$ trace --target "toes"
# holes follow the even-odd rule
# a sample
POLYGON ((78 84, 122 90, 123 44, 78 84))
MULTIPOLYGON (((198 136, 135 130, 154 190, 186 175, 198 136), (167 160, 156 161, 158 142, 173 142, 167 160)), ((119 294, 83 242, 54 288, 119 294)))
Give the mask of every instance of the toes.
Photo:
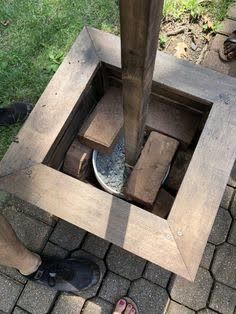
POLYGON ((136 312, 134 308, 133 307, 130 313, 131 314, 136 314, 136 312))
POLYGON ((130 314, 133 312, 131 312, 133 308, 134 307, 130 304, 128 304, 125 310, 124 314, 130 314))
POLYGON ((118 314, 123 313, 123 312, 126 308, 126 301, 124 299, 120 299, 117 303, 114 311, 114 314, 118 314))
POLYGON ((233 52, 228 53, 227 58, 231 60, 232 59, 236 59, 236 51, 231 51, 233 52))

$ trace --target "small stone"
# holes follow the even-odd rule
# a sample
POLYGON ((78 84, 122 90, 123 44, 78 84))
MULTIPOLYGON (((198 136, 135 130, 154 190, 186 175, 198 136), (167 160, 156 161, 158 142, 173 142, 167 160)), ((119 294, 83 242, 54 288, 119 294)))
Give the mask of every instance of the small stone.
POLYGON ((23 288, 23 285, 12 280, 2 275, 0 275, 0 311, 2 311, 5 313, 11 313, 23 288))
POLYGON ((157 314, 162 314, 164 313, 169 301, 169 298, 167 293, 166 290, 157 285, 154 284, 145 279, 141 278, 139 279, 134 281, 131 285, 131 287, 129 293, 129 297, 134 300, 135 304, 136 303, 140 313, 157 314))
POLYGON ((51 313, 54 314, 67 314, 65 313, 72 314, 80 314, 82 310, 82 308, 85 302, 85 299, 81 297, 65 293, 62 293, 58 298, 51 313))
POLYGON ((236 220, 234 220, 233 224, 232 224, 228 240, 229 243, 235 245, 236 247, 236 220))
POLYGON ((86 233, 86 231, 78 227, 63 220, 59 220, 50 238, 50 241, 58 245, 63 248, 68 250, 72 250, 77 249, 80 245, 86 233))
POLYGON ((186 306, 196 311, 200 310, 206 307, 207 302, 212 286, 213 280, 208 270, 200 267, 194 282, 190 282, 183 278, 178 276, 176 277, 173 276, 171 282, 169 289, 170 295, 173 300, 186 306))
POLYGON ((57 291, 51 288, 32 282, 28 281, 17 303, 17 305, 29 312, 33 314, 44 314, 48 312, 54 301, 57 294, 57 291))
POLYGON ((202 267, 208 269, 210 268, 210 266, 213 256, 215 248, 215 246, 209 243, 207 243, 202 259, 200 265, 202 267))
POLYGON ((196 52, 197 46, 193 41, 191 44, 191 48, 194 52, 195 50, 196 52))
POLYGON ((100 258, 104 258, 105 255, 109 247, 110 243, 105 240, 98 237, 92 234, 88 234, 86 238, 85 239, 82 249, 100 258))
POLYGON ((228 209, 230 204, 230 202, 232 198, 234 190, 233 188, 227 185, 221 201, 221 205, 220 206, 226 209, 228 209))
POLYGON ((111 314, 113 310, 114 306, 106 301, 97 297, 90 300, 86 301, 82 311, 83 314, 111 314))
POLYGON ((112 245, 107 256, 106 260, 109 270, 113 271, 113 272, 126 278, 132 280, 139 278, 142 275, 146 262, 145 260, 121 248, 114 245, 112 245))
POLYGON ((226 241, 227 235, 230 228, 231 222, 232 220, 230 215, 228 211, 222 208, 219 208, 214 224, 209 237, 208 241, 216 245, 220 244, 226 241))
POLYGON ((68 251, 50 242, 48 242, 45 247, 43 251, 43 255, 49 256, 51 257, 55 257, 64 259, 68 255, 68 251))
POLYGON ((217 248, 216 252, 212 266, 212 272, 216 280, 231 287, 236 289, 236 262, 235 264, 236 258, 236 247, 227 243, 224 243, 223 245, 217 248))
POLYGON ((111 303, 115 304, 119 299, 127 294, 130 285, 130 281, 115 274, 111 272, 108 272, 108 273, 103 281, 101 289, 99 293, 99 297, 100 297, 111 303))
POLYGON ((225 314, 233 314, 235 309, 236 301, 236 290, 222 284, 218 283, 216 283, 214 287, 213 292, 210 299, 209 306, 211 309, 215 310, 220 313, 225 314))
POLYGON ((194 314, 195 312, 190 309, 187 308, 182 305, 177 303, 173 301, 170 301, 166 314, 194 314))
POLYGON ((73 293, 85 299, 87 299, 96 296, 97 292, 100 287, 104 276, 106 271, 106 268, 104 263, 103 260, 102 260, 95 256, 82 250, 78 250, 78 251, 73 252, 72 257, 79 258, 85 258, 94 262, 99 266, 100 271, 101 275, 100 274, 100 279, 97 284, 89 289, 83 291, 76 293, 78 292, 73 293))
POLYGON ((18 237, 24 244, 26 247, 35 252, 40 252, 45 245, 46 242, 52 229, 50 226, 33 218, 28 216, 21 212, 16 211, 14 207, 10 208, 6 208, 2 211, 4 215, 8 221, 12 226, 18 237))
POLYGON ((236 195, 235 193, 230 209, 230 211, 234 219, 236 219, 236 195))
POLYGON ((152 263, 148 262, 144 273, 143 277, 152 282, 159 285, 164 288, 166 288, 171 274, 170 272, 164 269, 159 266, 152 263))

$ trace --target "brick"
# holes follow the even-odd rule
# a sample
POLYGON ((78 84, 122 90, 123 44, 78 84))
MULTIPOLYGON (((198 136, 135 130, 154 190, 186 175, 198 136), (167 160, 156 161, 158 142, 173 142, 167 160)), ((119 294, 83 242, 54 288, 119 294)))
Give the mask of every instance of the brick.
POLYGON ((231 206, 230 207, 230 211, 234 219, 236 219, 236 195, 235 193, 231 206))
POLYGON ((146 262, 145 260, 129 252, 124 250, 121 248, 114 245, 112 245, 107 256, 106 260, 108 268, 115 273, 124 277, 128 279, 133 280, 138 278, 142 275, 146 262))
POLYGON ((230 69, 232 65, 231 63, 222 61, 219 56, 218 52, 211 50, 206 54, 202 63, 202 65, 206 67, 224 74, 229 74, 230 69))
POLYGON ((100 272, 100 279, 96 285, 88 289, 74 294, 78 295, 83 298, 86 299, 94 297, 97 293, 100 287, 104 276, 106 272, 106 268, 104 263, 103 260, 102 260, 95 256, 82 250, 78 250, 78 251, 73 252, 72 257, 77 258, 85 258, 94 262, 99 266, 100 272))
POLYGON ((13 313, 14 314, 26 314, 29 313, 24 310, 18 307, 15 307, 13 313))
POLYGON ((174 139, 161 134, 156 132, 151 132, 151 133, 142 151, 141 155, 132 172, 128 180, 126 189, 125 190, 125 194, 135 200, 149 207, 153 205, 159 189, 166 174, 169 165, 175 153, 178 146, 178 142, 174 139))
POLYGON ((156 200, 152 209, 152 213, 162 218, 167 218, 168 215, 171 209, 175 198, 163 188, 161 188, 158 193, 156 200))
POLYGON ((210 300, 209 305, 210 308, 217 311, 218 313, 227 314, 234 314, 235 307, 236 303, 236 290, 219 283, 216 283, 213 290, 210 300))
POLYGON ((102 286, 99 293, 99 297, 100 297, 111 303, 115 304, 120 298, 126 295, 130 286, 130 281, 111 272, 108 272, 108 273, 103 281, 102 286))
POLYGON ((146 129, 149 131, 156 131, 166 135, 174 138, 181 142, 181 143, 185 148, 191 143, 196 132, 201 119, 199 114, 189 110, 185 110, 172 104, 168 104, 156 99, 155 96, 151 96, 146 124, 146 129))
POLYGON ((166 186, 171 190, 176 191, 174 192, 178 191, 188 167, 192 157, 193 152, 191 150, 185 151, 179 150, 177 153, 171 166, 170 172, 165 182, 165 186, 166 186))
POLYGON ((81 297, 65 293, 62 293, 57 299, 56 303, 55 304, 51 313, 54 314, 77 314, 81 313, 83 306, 85 302, 85 299, 81 297))
POLYGON ((90 147, 97 150, 102 153, 111 153, 115 143, 121 131, 123 124, 123 110, 121 97, 121 90, 112 86, 105 94, 99 102, 94 110, 87 119, 79 132, 79 138, 81 142, 90 147))
POLYGON ((228 18, 236 20, 236 5, 231 5, 228 10, 227 15, 228 18))
POLYGON ((0 311, 2 311, 6 313, 11 313, 23 288, 23 285, 12 280, 2 275, 0 275, 0 311))
POLYGON ((215 219, 214 224, 211 231, 208 241, 216 245, 218 245, 226 241, 227 235, 229 231, 232 219, 228 211, 222 208, 219 208, 217 215, 215 219))
POLYGON ((229 243, 236 246, 236 221, 235 219, 231 227, 230 233, 228 239, 228 243, 229 243))
POLYGON ((86 301, 82 311, 83 314, 111 314, 113 310, 114 307, 115 306, 100 298, 97 297, 90 300, 86 301))
POLYGON ((221 205, 220 206, 226 209, 228 209, 230 205, 231 200, 234 192, 234 189, 232 187, 228 186, 227 185, 221 201, 221 205))
POLYGON ((221 47, 223 47, 224 43, 224 42, 227 38, 228 37, 220 34, 217 34, 214 38, 212 42, 210 50, 212 50, 216 52, 218 52, 221 47))
POLYGON ((96 236, 92 234, 88 234, 86 237, 82 247, 82 249, 100 258, 104 258, 105 255, 109 247, 110 243, 107 241, 96 236))
POLYGON ((67 257, 68 253, 68 251, 50 242, 48 242, 45 247, 43 251, 43 255, 50 256, 48 257, 53 257, 62 258, 63 259, 67 257))
POLYGON ((173 301, 170 301, 168 308, 166 312, 166 314, 194 314, 195 312, 190 309, 187 308, 182 305, 177 303, 173 301))
POLYGON ((141 278, 132 283, 131 287, 129 291, 129 297, 133 299, 136 304, 138 308, 140 313, 157 314, 162 314, 164 313, 169 301, 169 298, 167 293, 166 290, 157 285, 153 284, 145 279, 141 278))
POLYGON ((204 269, 200 267, 194 282, 190 282, 183 278, 179 277, 174 277, 173 275, 170 285, 169 290, 171 298, 175 301, 192 309, 196 311, 200 310, 206 307, 207 302, 212 286, 213 280, 208 270, 204 269))
POLYGON ((15 208, 6 208, 2 211, 4 215, 8 221, 12 226, 18 237, 25 245, 28 248, 36 252, 40 252, 45 245, 46 242, 52 229, 49 225, 43 223, 28 216, 21 212, 16 211, 15 208))
POLYGON ((92 155, 92 149, 86 146, 79 142, 78 138, 76 138, 71 145, 68 151, 67 151, 63 166, 63 172, 71 176, 81 180, 85 180, 89 174, 91 170, 92 165, 91 161, 92 155))
POLYGON ((44 314, 48 312, 54 301, 57 293, 57 291, 51 288, 32 282, 28 281, 17 303, 17 305, 24 309, 25 310, 33 314, 44 314))
POLYGON ((143 277, 148 280, 154 283, 159 285, 164 288, 166 288, 171 275, 172 274, 168 271, 159 266, 152 263, 148 262, 146 266, 146 268, 143 277))
POLYGON ((201 261, 200 266, 204 268, 209 269, 211 264, 212 259, 214 254, 215 246, 210 243, 207 243, 203 256, 201 261))
POLYGON ((216 280, 231 287, 236 289, 236 262, 235 264, 236 258, 236 247, 227 243, 224 243, 223 245, 217 248, 216 252, 212 266, 212 272, 216 280))
POLYGON ((59 220, 50 238, 50 241, 58 245, 63 248, 68 250, 72 250, 77 249, 80 245, 86 233, 86 231, 82 229, 63 220, 59 220))
POLYGON ((229 36, 235 29, 236 31, 236 21, 228 19, 226 19, 221 23, 222 27, 218 30, 218 34, 219 33, 223 35, 229 36))
POLYGON ((228 182, 228 186, 229 185, 235 188, 236 186, 236 162, 235 162, 233 167, 231 171, 230 177, 228 182))

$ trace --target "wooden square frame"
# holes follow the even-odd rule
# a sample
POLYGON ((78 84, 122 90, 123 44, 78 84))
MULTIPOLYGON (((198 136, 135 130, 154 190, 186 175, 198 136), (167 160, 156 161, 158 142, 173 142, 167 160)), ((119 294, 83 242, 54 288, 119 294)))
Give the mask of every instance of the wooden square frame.
POLYGON ((0 189, 12 193, 18 197, 127 250, 167 269, 189 280, 194 280, 229 176, 236 156, 236 79, 167 55, 157 51, 153 82, 153 90, 162 90, 179 96, 199 105, 201 110, 210 110, 210 113, 167 221, 96 188, 51 168, 59 166, 59 161, 52 163, 60 152, 63 156, 74 135, 79 129, 85 117, 94 106, 93 102, 84 100, 89 92, 91 83, 104 64, 115 71, 120 71, 121 65, 120 38, 91 28, 84 28, 37 103, 32 113, 9 148, 0 165, 0 189))

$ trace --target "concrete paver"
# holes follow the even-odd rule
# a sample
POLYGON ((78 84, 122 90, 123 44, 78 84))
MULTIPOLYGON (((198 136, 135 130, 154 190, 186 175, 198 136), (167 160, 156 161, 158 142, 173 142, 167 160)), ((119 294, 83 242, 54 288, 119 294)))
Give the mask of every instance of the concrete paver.
POLYGON ((166 288, 171 275, 172 274, 168 271, 164 269, 159 266, 152 263, 148 262, 146 266, 146 268, 143 277, 148 280, 154 283, 159 285, 164 288, 166 288))
POLYGON ((127 295, 128 290, 130 286, 130 281, 124 278, 109 271, 103 281, 101 288, 99 292, 99 297, 100 297, 109 302, 114 304, 122 297, 127 295))
POLYGON ((108 253, 106 260, 108 268, 115 273, 124 277, 128 279, 133 280, 138 278, 141 277, 143 271, 145 266, 146 262, 145 260, 137 256, 118 247, 114 245, 112 245, 108 253))
POLYGON ((231 200, 234 192, 234 189, 230 186, 227 185, 221 201, 221 205, 219 205, 225 209, 228 209, 230 205, 231 200))
POLYGON ((209 306, 210 308, 223 314, 233 314, 235 309, 236 303, 236 290, 224 285, 217 282, 214 287, 213 292, 210 299, 209 306))
POLYGON ((108 249, 110 244, 109 242, 94 235, 90 234, 89 233, 86 237, 82 247, 82 249, 100 258, 104 258, 105 255, 108 249))
POLYGON ((166 314, 193 314, 196 312, 180 304, 173 301, 170 301, 166 314))
POLYGON ((210 268, 210 266, 213 256, 215 250, 215 246, 213 244, 209 243, 207 243, 202 259, 200 265, 202 267, 208 269, 210 268))
POLYGON ((173 300, 186 306, 194 310, 200 310, 206 307, 208 298, 212 287, 213 280, 208 270, 200 267, 194 282, 190 282, 180 277, 174 277, 173 275, 169 288, 170 295, 173 300))
POLYGON ((97 297, 90 300, 86 301, 82 311, 83 314, 111 314, 114 307, 114 305, 100 298, 97 297))
POLYGON ((231 227, 229 235, 228 240, 229 243, 236 246, 236 221, 235 219, 231 227))
POLYGON ((236 194, 235 194, 231 205, 230 208, 231 215, 232 215, 235 220, 236 218, 236 194))
POLYGON ((51 313, 54 314, 77 314, 81 313, 82 308, 85 302, 85 299, 81 297, 70 294, 64 293, 62 293, 57 299, 54 307, 51 313))

